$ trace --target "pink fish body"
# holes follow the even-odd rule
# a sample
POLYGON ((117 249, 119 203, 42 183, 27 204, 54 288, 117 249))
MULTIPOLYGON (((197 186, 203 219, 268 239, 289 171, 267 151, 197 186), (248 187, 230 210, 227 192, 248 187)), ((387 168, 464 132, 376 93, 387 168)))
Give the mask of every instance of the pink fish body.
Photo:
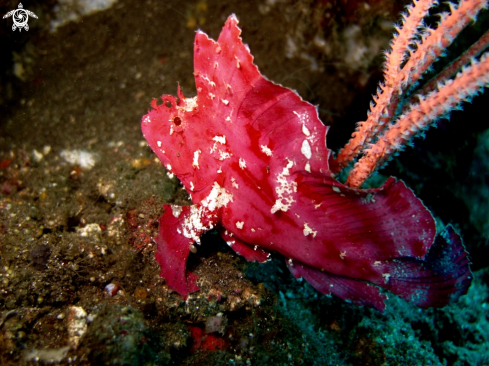
POLYGON ((279 252, 284 256, 293 275, 304 278, 323 294, 332 293, 346 300, 383 309, 385 296, 380 291, 381 286, 422 307, 443 306, 466 292, 470 282, 470 268, 460 239, 450 226, 437 239, 434 219, 422 203, 404 183, 391 178, 380 188, 366 190, 349 188, 335 180, 327 165, 331 152, 325 145, 327 129, 320 121, 315 107, 301 99, 295 92, 266 80, 259 72, 247 47, 242 43, 236 17, 232 15, 228 19, 216 43, 201 32, 197 32, 194 51, 194 72, 198 94, 195 98, 185 98, 179 89, 178 98, 164 94, 161 106, 154 99, 151 111, 142 118, 142 131, 150 146, 170 173, 178 177, 191 197, 193 206, 165 205, 165 213, 161 218, 156 257, 161 266, 161 273, 170 287, 185 297, 191 292, 197 291, 196 276, 186 270, 186 261, 192 246, 204 232, 216 228, 231 248, 249 260, 266 261, 270 252, 279 252))

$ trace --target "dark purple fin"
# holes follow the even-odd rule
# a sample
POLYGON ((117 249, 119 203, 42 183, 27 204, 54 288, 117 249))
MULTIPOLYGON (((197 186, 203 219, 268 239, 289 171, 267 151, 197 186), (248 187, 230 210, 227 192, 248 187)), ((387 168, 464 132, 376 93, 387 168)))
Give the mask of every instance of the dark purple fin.
POLYGON ((461 239, 450 224, 436 238, 424 260, 419 260, 411 258, 405 258, 389 261, 386 268, 389 275, 387 282, 381 286, 422 308, 433 307, 442 307, 450 303, 457 301, 460 296, 466 294, 471 283, 472 277, 469 265, 469 260, 461 239))
POLYGON ((231 248, 239 255, 243 256, 248 262, 257 261, 260 263, 263 263, 269 260, 270 253, 267 252, 259 247, 248 244, 240 240, 223 228, 222 227, 219 231, 222 237, 231 248))
POLYGON ((291 264, 289 260, 288 265, 289 269, 295 278, 302 277, 316 289, 326 295, 333 294, 344 300, 350 301, 358 305, 372 306, 382 312, 385 307, 384 301, 387 297, 380 292, 378 287, 360 280, 353 279, 339 276, 312 268, 302 264, 297 263, 291 264))
POLYGON ((157 248, 155 255, 157 261, 161 267, 161 271, 160 276, 165 278, 167 284, 172 290, 176 291, 186 299, 188 294, 200 290, 196 283, 197 276, 187 271, 186 268, 187 259, 190 251, 190 246, 195 242, 181 234, 182 229, 185 219, 190 213, 190 206, 183 206, 177 217, 173 212, 171 205, 164 205, 165 212, 159 219, 159 233, 156 238, 157 248))

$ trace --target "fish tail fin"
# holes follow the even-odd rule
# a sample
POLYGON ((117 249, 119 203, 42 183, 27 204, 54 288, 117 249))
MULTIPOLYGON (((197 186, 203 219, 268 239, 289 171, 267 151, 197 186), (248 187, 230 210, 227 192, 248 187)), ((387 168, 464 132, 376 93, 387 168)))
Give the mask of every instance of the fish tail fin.
POLYGON ((442 307, 450 303, 457 301, 459 297, 467 293, 472 277, 469 265, 469 260, 460 236, 455 231, 450 224, 443 232, 438 235, 423 260, 412 258, 404 258, 394 259, 387 262, 387 271, 384 278, 386 283, 378 285, 390 291, 422 308, 435 307, 442 307))

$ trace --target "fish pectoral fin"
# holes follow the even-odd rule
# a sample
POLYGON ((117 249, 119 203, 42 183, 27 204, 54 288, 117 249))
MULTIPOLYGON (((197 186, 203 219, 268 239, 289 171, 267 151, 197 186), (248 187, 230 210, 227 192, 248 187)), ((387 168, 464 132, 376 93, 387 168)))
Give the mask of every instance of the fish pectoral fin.
POLYGON ((161 277, 165 277, 168 287, 177 292, 185 298, 187 298, 188 294, 200 290, 196 283, 197 276, 187 270, 187 260, 192 246, 200 237, 203 233, 212 228, 212 218, 204 207, 199 205, 185 206, 164 205, 165 212, 159 219, 159 233, 156 238, 157 248, 155 255, 157 261, 161 267, 161 277))

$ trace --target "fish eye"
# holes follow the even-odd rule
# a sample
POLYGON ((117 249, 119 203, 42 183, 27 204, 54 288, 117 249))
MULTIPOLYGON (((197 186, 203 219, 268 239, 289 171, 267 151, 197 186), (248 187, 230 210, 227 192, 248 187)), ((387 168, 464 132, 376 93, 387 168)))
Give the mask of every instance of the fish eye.
POLYGON ((176 115, 173 119, 173 123, 177 126, 180 126, 181 124, 181 118, 177 116, 176 115))

